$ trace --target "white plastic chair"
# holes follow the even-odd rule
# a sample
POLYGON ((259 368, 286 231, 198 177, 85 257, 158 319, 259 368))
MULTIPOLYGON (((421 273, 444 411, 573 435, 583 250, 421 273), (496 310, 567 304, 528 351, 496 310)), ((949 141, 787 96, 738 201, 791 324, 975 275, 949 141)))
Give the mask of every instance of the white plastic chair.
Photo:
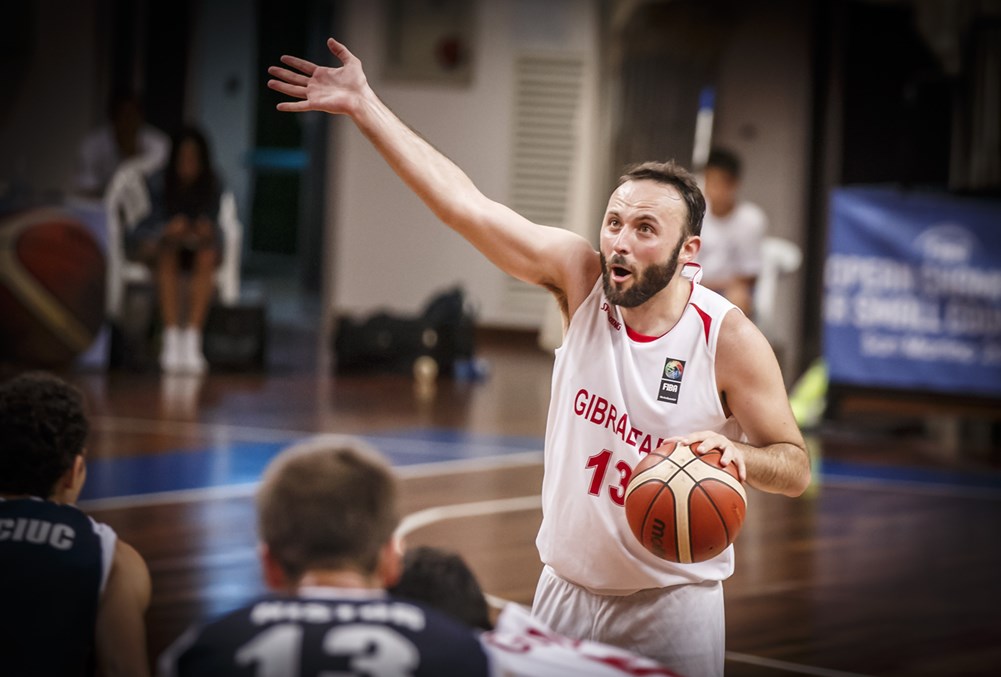
POLYGON ((803 256, 800 247, 792 241, 777 237, 765 237, 762 243, 762 267, 754 288, 753 305, 755 322, 765 335, 770 339, 775 337, 775 319, 778 302, 779 281, 782 276, 797 271, 801 265, 803 256))
MULTIPOLYGON (((107 231, 106 315, 113 320, 120 320, 125 291, 130 284, 152 284, 151 270, 144 264, 127 259, 125 255, 125 234, 151 211, 151 203, 143 173, 134 165, 126 164, 117 170, 110 183, 104 197, 107 231)), ((240 265, 242 249, 242 226, 238 219, 235 198, 231 191, 226 191, 221 194, 218 221, 222 234, 221 261, 214 275, 219 299, 226 306, 237 304, 240 293, 240 265)))

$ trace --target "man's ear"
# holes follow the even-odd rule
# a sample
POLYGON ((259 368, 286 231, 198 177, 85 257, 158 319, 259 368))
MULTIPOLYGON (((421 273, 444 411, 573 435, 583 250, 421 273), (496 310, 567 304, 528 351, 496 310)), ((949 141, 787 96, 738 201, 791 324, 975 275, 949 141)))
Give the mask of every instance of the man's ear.
POLYGON ((403 542, 395 536, 384 545, 380 551, 376 574, 383 587, 388 588, 395 586, 399 581, 402 575, 403 561, 403 542))
POLYGON ((701 247, 701 240, 700 236, 688 236, 679 253, 679 268, 681 268, 687 263, 694 261, 701 247))
POLYGON ((84 453, 75 455, 72 465, 57 481, 49 498, 61 503, 72 504, 76 503, 86 480, 87 471, 84 453))
POLYGON ((284 570, 277 561, 267 545, 263 543, 259 543, 258 548, 258 553, 265 583, 269 589, 277 591, 286 591, 290 585, 290 581, 284 570))

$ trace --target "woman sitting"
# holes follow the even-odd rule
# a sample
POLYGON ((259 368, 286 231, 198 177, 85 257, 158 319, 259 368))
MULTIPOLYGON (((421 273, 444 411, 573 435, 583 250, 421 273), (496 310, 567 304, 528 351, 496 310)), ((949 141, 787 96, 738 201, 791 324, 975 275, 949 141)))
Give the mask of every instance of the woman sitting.
POLYGON ((158 289, 159 308, 164 329, 159 362, 164 372, 200 374, 206 370, 207 363, 202 352, 202 335, 214 287, 214 272, 219 261, 222 236, 217 220, 220 202, 220 184, 213 170, 207 140, 197 128, 187 127, 174 139, 168 164, 163 171, 152 176, 149 181, 151 212, 130 234, 127 243, 128 257, 147 263, 153 269, 158 289), (191 273, 187 293, 182 305, 182 273, 191 273), (182 306, 188 310, 182 320, 182 306))

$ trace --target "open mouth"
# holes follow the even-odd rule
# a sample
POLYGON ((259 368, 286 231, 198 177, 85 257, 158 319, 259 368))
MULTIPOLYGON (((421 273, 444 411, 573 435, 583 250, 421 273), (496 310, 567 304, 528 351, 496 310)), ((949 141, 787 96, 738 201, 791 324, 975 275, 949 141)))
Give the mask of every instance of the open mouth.
POLYGON ((613 265, 609 269, 611 279, 616 282, 623 282, 633 275, 630 270, 622 266, 613 265))

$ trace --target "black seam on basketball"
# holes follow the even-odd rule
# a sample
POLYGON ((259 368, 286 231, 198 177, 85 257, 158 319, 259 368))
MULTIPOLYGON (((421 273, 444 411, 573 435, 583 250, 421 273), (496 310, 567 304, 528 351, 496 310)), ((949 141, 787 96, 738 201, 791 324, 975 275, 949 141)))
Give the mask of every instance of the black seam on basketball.
MULTIPOLYGON (((643 542, 646 531, 647 520, 652 509, 657 502, 664 491, 666 490, 670 491, 671 495, 675 497, 674 502, 676 507, 677 502, 677 498, 667 482, 663 482, 661 487, 649 502, 642 521, 640 531, 641 543, 646 549, 646 544, 643 542)), ((677 532, 677 528, 671 529, 674 533, 675 547, 675 552, 678 553, 677 532)), ((665 522, 665 532, 668 525, 665 522)))
MULTIPOLYGON (((695 488, 701 491, 718 516, 719 520, 723 527, 728 545, 731 541, 730 535, 727 523, 723 516, 722 512, 711 495, 706 489, 702 487, 701 483, 697 483, 695 488)), ((691 535, 692 525, 690 520, 689 525, 689 537, 691 541, 691 535)), ((690 491, 689 500, 689 509, 691 513, 691 497, 692 493, 690 491)), ((717 480, 708 480, 711 481, 719 481, 717 480)))
MULTIPOLYGON (((707 464, 718 469, 723 469, 708 463, 703 456, 695 455, 694 457, 686 462, 682 465, 679 464, 679 467, 686 468, 694 462, 699 461, 707 464)), ((715 451, 711 451, 706 454, 707 455, 713 454, 714 452, 715 451)), ((722 456, 722 452, 715 452, 715 453, 719 453, 720 457, 722 456)))

